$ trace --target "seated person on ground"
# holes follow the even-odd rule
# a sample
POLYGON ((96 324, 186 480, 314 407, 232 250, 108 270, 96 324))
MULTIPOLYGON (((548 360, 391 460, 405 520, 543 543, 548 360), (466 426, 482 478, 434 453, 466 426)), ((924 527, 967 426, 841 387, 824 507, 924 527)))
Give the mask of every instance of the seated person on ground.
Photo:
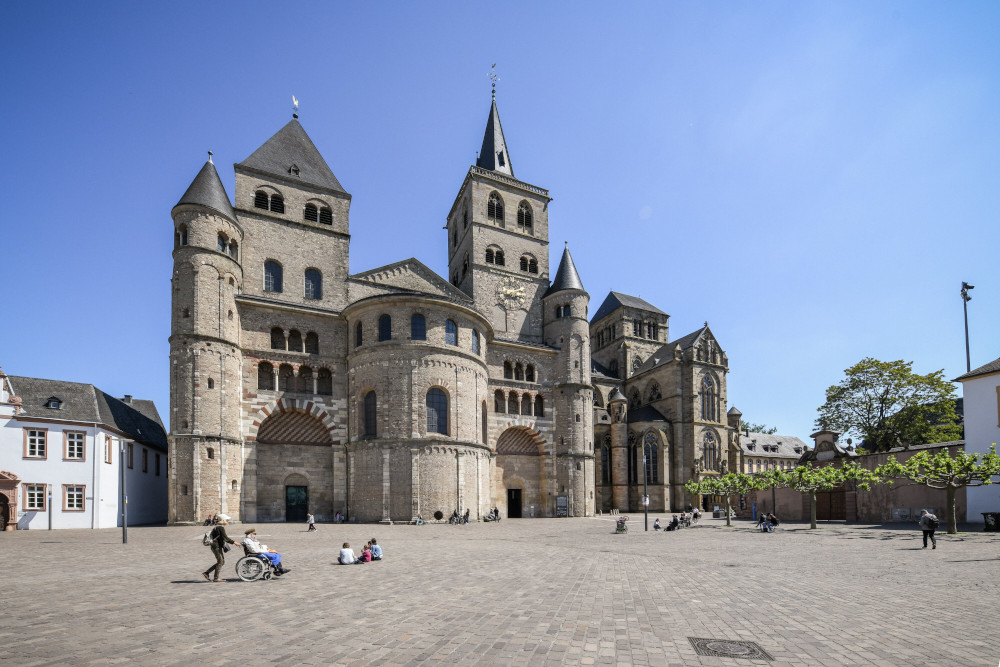
POLYGON ((670 531, 675 530, 679 527, 679 520, 676 514, 672 516, 672 519, 666 528, 666 530, 670 531))
POLYGON ((661 529, 660 521, 658 517, 654 522, 654 530, 658 531, 659 530, 661 529))
POLYGON ((382 560, 382 549, 377 543, 376 539, 372 537, 371 542, 371 554, 373 560, 382 560))
POLYGON ((364 547, 362 552, 360 556, 356 559, 356 564, 362 564, 366 563, 371 562, 372 558, 370 547, 370 543, 367 543, 364 547))
POLYGON ((242 545, 248 555, 253 554, 259 555, 268 559, 275 568, 278 576, 291 571, 283 566, 281 562, 281 554, 273 550, 269 550, 267 546, 258 542, 255 528, 248 528, 245 532, 245 536, 242 545))
POLYGON ((345 542, 339 554, 338 561, 341 564, 351 564, 355 563, 357 559, 349 543, 345 542))

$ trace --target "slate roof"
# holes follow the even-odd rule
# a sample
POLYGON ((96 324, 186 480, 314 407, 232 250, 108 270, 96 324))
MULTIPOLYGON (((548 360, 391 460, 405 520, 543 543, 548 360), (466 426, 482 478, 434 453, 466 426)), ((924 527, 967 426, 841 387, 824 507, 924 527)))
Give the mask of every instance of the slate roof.
POLYGON ((628 423, 651 422, 664 422, 668 421, 665 416, 652 406, 647 404, 636 410, 629 410, 627 417, 628 423))
POLYGON ((640 298, 624 294, 611 291, 595 314, 591 321, 593 323, 610 314, 614 311, 621 307, 629 307, 664 315, 668 315, 666 313, 640 298))
POLYGON ((22 409, 17 418, 55 419, 72 422, 98 423, 106 427, 123 433, 133 440, 167 452, 167 436, 153 401, 132 399, 130 403, 111 396, 89 384, 15 376, 8 376, 15 395, 22 399, 22 409), (61 407, 57 409, 45 407, 51 397, 62 401, 61 407))
POLYGON ((555 278, 552 284, 546 292, 545 296, 561 291, 571 289, 576 290, 585 291, 567 245, 564 250, 555 278))
POLYGON ((276 175, 286 180, 299 180, 306 184, 347 194, 297 119, 294 118, 282 128, 247 158, 236 166, 276 175), (290 171, 293 166, 297 168, 298 174, 290 171))
POLYGON ((591 362, 591 376, 598 376, 599 378, 618 379, 610 370, 598 362, 592 359, 591 362))
POLYGON ((752 432, 741 437, 741 448, 744 454, 748 456, 763 458, 799 458, 808 448, 807 444, 797 437, 784 435, 759 433, 752 432), (799 452, 795 452, 795 447, 800 447, 799 452), (755 449, 749 448, 752 443, 755 449), (755 439, 755 443, 750 442, 755 439))
POLYGON ((509 152, 506 146, 495 98, 492 102, 487 124, 481 149, 475 165, 481 168, 499 172, 514 176, 509 152))
POLYGON ((237 222, 235 213, 214 164, 209 160, 204 165, 176 205, 193 204, 208 207, 227 217, 231 222, 237 222))
POLYGON ((1000 357, 994 361, 990 362, 956 378, 954 381, 961 381, 971 379, 975 377, 983 376, 995 373, 1000 373, 1000 357))

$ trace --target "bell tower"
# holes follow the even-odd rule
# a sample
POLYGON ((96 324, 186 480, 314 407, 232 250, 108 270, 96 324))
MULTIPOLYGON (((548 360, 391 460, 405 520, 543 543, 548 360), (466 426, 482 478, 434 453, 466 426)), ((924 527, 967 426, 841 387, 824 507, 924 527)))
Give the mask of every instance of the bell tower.
POLYGON ((543 322, 542 296, 549 284, 548 235, 548 191, 515 178, 509 151, 501 125, 494 92, 482 145, 477 161, 468 171, 447 219, 449 270, 449 280, 472 298, 491 323, 498 338, 541 343, 543 322))

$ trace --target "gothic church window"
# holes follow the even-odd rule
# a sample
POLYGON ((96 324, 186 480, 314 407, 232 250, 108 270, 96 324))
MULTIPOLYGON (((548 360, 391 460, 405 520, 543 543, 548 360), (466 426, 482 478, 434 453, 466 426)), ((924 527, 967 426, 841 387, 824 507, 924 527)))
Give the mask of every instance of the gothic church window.
POLYGON ((610 484, 611 480, 610 449, 609 445, 601 445, 601 480, 602 484, 610 484))
POLYGON ((633 389, 629 396, 629 406, 634 408, 641 405, 641 397, 638 389, 633 389))
POLYGON ((275 327, 271 329, 271 349, 282 350, 286 350, 286 342, 283 330, 279 327, 275 327))
POLYGON ((322 395, 332 395, 332 375, 329 369, 323 368, 319 370, 317 377, 317 394, 322 395))
POLYGON ((389 314, 384 314, 379 317, 378 324, 378 342, 391 340, 392 336, 391 318, 389 314))
POLYGON ((426 324, 425 315, 418 313, 411 314, 411 340, 426 340, 426 324))
POLYGON ((269 260, 264 264, 264 291, 279 293, 283 291, 282 286, 282 266, 277 262, 269 260))
POLYGON ((375 391, 371 390, 365 394, 364 398, 363 413, 363 435, 367 437, 377 437, 377 396, 375 391))
POLYGON ((314 332, 308 332, 305 339, 305 352, 309 354, 319 354, 319 350, 318 335, 314 332))
POLYGON ((288 350, 295 352, 303 352, 303 341, 301 333, 297 330, 293 329, 289 332, 288 343, 288 350))
POLYGON ((658 383, 654 381, 650 386, 648 393, 648 398, 647 402, 651 402, 661 399, 661 394, 660 389, 658 383))
POLYGON ((469 264, 469 258, 467 254, 463 259, 462 272, 462 280, 466 275, 468 270, 469 264))
POLYGON ((707 375, 703 377, 702 390, 702 416, 703 420, 717 422, 719 417, 718 412, 718 398, 716 386, 714 380, 707 375))
POLYGON ((495 191, 489 195, 487 209, 487 217, 489 221, 497 224, 501 227, 504 227, 504 206, 502 198, 495 191))
POLYGON ((455 322, 450 319, 446 321, 445 342, 447 344, 456 346, 458 345, 457 336, 457 326, 455 322))
POLYGON ((647 484, 658 482, 658 449, 656 435, 649 431, 644 437, 643 451, 646 458, 645 474, 647 484))
POLYGON ((273 366, 268 362, 261 362, 258 366, 258 390, 269 391, 274 391, 274 377, 273 366))
POLYGON ((528 234, 533 234, 533 216, 531 206, 526 202, 521 202, 518 207, 517 220, 518 229, 528 234))
POLYGON ((434 433, 448 435, 448 397, 442 389, 436 387, 429 390, 426 397, 427 413, 427 434, 434 433))
POLYGON ((318 300, 322 298, 322 275, 318 270, 312 268, 305 270, 305 286, 304 295, 305 299, 318 300))

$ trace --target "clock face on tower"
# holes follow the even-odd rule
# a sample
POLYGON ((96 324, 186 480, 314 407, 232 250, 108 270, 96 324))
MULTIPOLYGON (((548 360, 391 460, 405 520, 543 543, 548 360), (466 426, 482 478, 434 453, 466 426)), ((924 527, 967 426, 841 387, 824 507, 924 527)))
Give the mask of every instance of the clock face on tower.
POLYGON ((496 289, 496 294, 498 302, 508 313, 519 308, 524 304, 525 298, 525 290, 524 286, 514 279, 509 277, 504 277, 498 283, 496 289))

